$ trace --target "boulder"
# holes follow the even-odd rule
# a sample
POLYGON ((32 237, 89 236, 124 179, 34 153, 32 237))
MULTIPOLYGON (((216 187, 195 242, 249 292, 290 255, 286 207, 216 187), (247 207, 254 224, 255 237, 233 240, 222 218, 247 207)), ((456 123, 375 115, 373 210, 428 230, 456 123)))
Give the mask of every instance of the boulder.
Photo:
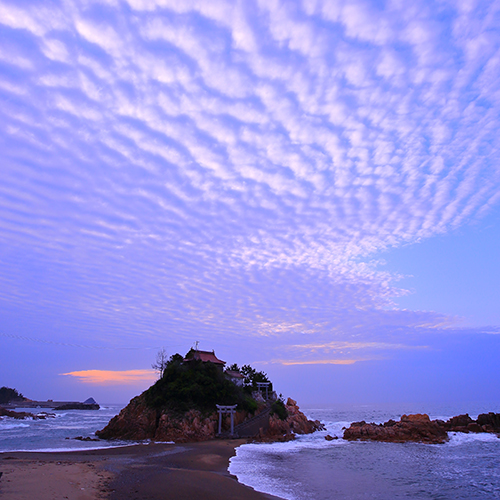
MULTIPOLYGON (((425 424, 431 422, 430 417, 426 414, 411 414, 409 415, 402 415, 401 419, 399 420, 402 422, 410 422, 418 424, 425 424)), ((386 424, 394 425, 396 422, 392 420, 389 420, 386 424)))
POLYGON ((491 429, 487 432, 500 432, 500 413, 490 412, 486 414, 480 414, 477 419, 477 424, 483 428, 487 427, 485 428, 491 429))
POLYGON ((484 432, 484 429, 480 425, 475 422, 472 422, 467 425, 467 430, 470 432, 479 433, 484 432))
POLYGON ((467 414, 462 414, 464 415, 459 415, 451 418, 444 423, 444 428, 449 431, 460 432, 469 432, 467 428, 469 424, 474 422, 472 418, 467 414))

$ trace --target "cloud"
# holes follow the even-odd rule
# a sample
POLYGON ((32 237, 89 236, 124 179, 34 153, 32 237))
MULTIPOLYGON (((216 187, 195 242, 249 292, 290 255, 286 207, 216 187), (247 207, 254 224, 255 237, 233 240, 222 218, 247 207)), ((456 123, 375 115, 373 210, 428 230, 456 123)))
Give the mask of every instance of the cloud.
POLYGON ((341 365, 351 365, 355 363, 361 361, 365 361, 358 359, 329 359, 325 360, 320 360, 298 361, 294 361, 276 360, 273 362, 287 366, 300 365, 326 365, 330 364, 341 365))
POLYGON ((3 164, 0 191, 0 295, 7 311, 21 308, 46 337, 75 344, 79 337, 119 346, 167 338, 174 345, 194 339, 238 345, 247 338, 264 343, 278 360, 275 350, 292 345, 310 349, 364 349, 375 352, 422 348, 417 333, 452 324, 457 320, 434 312, 395 310, 391 299, 405 292, 397 288, 398 276, 383 271, 374 253, 445 233, 479 218, 499 201, 497 60, 499 43, 494 34, 494 3, 486 2, 483 9, 465 13, 460 6, 446 6, 447 16, 426 1, 411 8, 394 4, 381 11, 373 2, 335 3, 225 2, 127 1, 106 4, 52 1, 49 11, 0 0, 0 23, 10 46, 0 55, 0 150, 3 164), (413 334, 411 343, 399 337, 413 334))
POLYGON ((355 342, 335 341, 322 344, 311 343, 313 344, 294 345, 290 346, 290 349, 295 349, 315 351, 319 350, 324 351, 350 350, 367 349, 372 350, 415 349, 425 349, 429 346, 417 346, 402 344, 396 344, 381 342, 355 342))
POLYGON ((67 376, 76 377, 81 382, 86 384, 103 385, 134 385, 145 382, 152 382, 157 379, 157 375, 154 371, 141 369, 142 370, 109 371, 111 370, 86 370, 76 371, 60 374, 67 376))

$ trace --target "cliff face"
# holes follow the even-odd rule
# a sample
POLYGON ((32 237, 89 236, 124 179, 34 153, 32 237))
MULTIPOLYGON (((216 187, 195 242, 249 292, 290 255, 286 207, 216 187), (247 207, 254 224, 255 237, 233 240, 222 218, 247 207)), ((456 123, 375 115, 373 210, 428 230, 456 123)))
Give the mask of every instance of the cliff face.
POLYGON ((289 397, 285 405, 289 416, 285 420, 281 420, 276 414, 270 416, 269 422, 269 426, 266 432, 261 432, 256 438, 257 441, 286 441, 294 439, 296 434, 309 434, 319 430, 325 430, 324 426, 318 421, 310 421, 300 410, 297 402, 289 397))
MULTIPOLYGON (((165 410, 155 410, 146 405, 144 393, 132 399, 128 405, 117 416, 113 417, 105 428, 95 433, 100 439, 144 440, 149 439, 157 441, 193 442, 209 440, 214 438, 218 429, 218 416, 216 412, 204 416, 199 410, 191 410, 185 413, 181 417, 165 410)), ((247 412, 238 412, 235 416, 235 426, 247 417, 247 412)), ((225 417, 223 424, 226 429, 229 424, 228 417, 225 417)))
POLYGON ((128 405, 120 411, 118 415, 112 418, 106 427, 100 431, 95 432, 98 438, 107 439, 142 440, 149 439, 153 439, 156 432, 157 422, 157 411, 149 408, 145 403, 143 394, 132 399, 128 405))
MULTIPOLYGON (((154 410, 146 405, 144 395, 136 397, 116 416, 112 419, 104 429, 96 432, 97 436, 102 439, 142 440, 149 439, 157 441, 172 441, 180 443, 210 440, 215 438, 218 428, 218 414, 215 412, 207 416, 202 415, 198 410, 190 410, 180 417, 164 410, 154 410)), ((280 420, 277 415, 270 416, 268 429, 259 433, 257 440, 266 441, 271 441, 294 438, 294 433, 304 434, 313 432, 321 428, 321 423, 309 421, 305 415, 301 412, 295 401, 288 399, 286 406, 289 414, 287 420, 280 420)), ((238 411, 235 416, 235 425, 244 422, 250 415, 244 411, 238 411)), ((228 429, 230 417, 224 417, 223 428, 228 429)))

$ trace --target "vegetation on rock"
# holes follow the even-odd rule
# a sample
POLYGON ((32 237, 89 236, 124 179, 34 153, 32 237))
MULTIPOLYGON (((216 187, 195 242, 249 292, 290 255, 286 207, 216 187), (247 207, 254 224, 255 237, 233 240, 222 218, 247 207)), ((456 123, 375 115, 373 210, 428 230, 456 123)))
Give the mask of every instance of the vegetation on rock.
POLYGON ((155 362, 150 366, 158 373, 160 379, 163 375, 163 373, 168 364, 169 360, 168 356, 165 349, 163 347, 157 354, 155 362))
POLYGON ((10 402, 10 401, 21 400, 25 400, 24 396, 15 389, 9 388, 4 386, 0 388, 0 404, 6 404, 10 402))
POLYGON ((145 392, 145 401, 148 406, 155 409, 167 409, 179 413, 194 409, 204 412, 214 412, 216 404, 229 405, 237 404, 239 409, 252 412, 256 410, 257 404, 251 397, 248 390, 243 387, 238 387, 225 376, 223 371, 213 364, 195 360, 183 364, 183 357, 175 353, 166 364, 161 378, 145 392))
POLYGON ((272 384, 269 379, 266 373, 261 371, 258 371, 249 365, 243 365, 240 370, 237 364, 234 364, 229 367, 229 370, 235 371, 239 371, 244 377, 244 386, 248 388, 255 390, 257 389, 257 383, 262 382, 266 382, 270 383, 269 391, 272 391, 272 384))
POLYGON ((277 414, 276 415, 282 420, 286 420, 288 416, 288 411, 285 404, 283 399, 281 398, 273 402, 271 409, 271 415, 277 414))

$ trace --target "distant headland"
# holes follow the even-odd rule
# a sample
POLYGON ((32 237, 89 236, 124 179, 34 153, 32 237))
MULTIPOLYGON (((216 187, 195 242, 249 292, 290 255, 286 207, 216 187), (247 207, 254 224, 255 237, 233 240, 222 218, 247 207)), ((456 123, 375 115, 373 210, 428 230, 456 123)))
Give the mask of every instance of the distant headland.
POLYGON ((65 401, 52 401, 54 400, 40 401, 32 400, 25 397, 15 389, 9 388, 4 386, 0 388, 0 408, 7 410, 13 410, 17 408, 39 408, 57 410, 99 410, 100 406, 93 398, 88 398, 85 402, 65 401))

